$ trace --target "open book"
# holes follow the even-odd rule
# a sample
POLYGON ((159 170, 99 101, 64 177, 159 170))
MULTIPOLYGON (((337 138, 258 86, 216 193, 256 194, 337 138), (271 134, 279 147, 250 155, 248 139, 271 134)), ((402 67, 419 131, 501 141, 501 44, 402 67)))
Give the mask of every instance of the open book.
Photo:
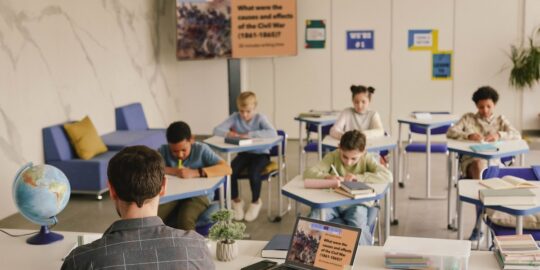
POLYGON ((540 186, 534 184, 534 183, 524 180, 524 179, 513 176, 508 175, 501 178, 492 178, 484 180, 480 180, 480 184, 490 189, 503 189, 524 188, 536 188, 540 187, 540 186))

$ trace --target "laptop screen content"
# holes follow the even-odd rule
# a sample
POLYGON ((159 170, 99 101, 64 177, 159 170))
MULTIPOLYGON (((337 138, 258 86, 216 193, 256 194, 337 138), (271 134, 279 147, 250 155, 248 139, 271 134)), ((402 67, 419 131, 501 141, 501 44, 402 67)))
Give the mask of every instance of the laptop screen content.
POLYGON ((361 229, 322 221, 299 217, 294 230, 286 260, 286 264, 303 268, 312 269, 324 269, 335 270, 347 268, 353 264, 359 239, 361 233, 361 229))

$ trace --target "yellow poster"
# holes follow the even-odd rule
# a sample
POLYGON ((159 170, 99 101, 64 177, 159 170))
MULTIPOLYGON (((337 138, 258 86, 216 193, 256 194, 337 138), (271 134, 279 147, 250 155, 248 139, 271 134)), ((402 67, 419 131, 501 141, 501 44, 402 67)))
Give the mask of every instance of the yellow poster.
POLYGON ((279 56, 296 55, 297 51, 296 0, 232 0, 231 5, 231 31, 232 53, 233 58, 270 56, 279 56))

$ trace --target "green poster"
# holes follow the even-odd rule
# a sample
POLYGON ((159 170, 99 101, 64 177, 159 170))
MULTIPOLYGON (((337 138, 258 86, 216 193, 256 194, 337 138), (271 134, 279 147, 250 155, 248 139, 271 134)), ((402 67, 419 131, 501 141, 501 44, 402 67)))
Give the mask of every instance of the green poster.
POLYGON ((305 48, 311 49, 312 48, 325 48, 326 37, 325 24, 324 20, 306 20, 305 41, 305 48))

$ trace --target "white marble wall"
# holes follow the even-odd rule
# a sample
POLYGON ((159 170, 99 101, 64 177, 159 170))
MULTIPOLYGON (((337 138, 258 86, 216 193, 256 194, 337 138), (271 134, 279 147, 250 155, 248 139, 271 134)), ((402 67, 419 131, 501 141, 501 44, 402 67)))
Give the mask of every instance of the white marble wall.
POLYGON ((10 197, 12 178, 19 167, 27 162, 43 163, 41 128, 90 115, 100 135, 114 130, 114 108, 132 102, 142 102, 150 127, 164 127, 173 120, 182 119, 190 122, 195 133, 209 133, 214 125, 224 118, 228 112, 227 93, 227 69, 225 60, 214 60, 198 62, 179 62, 175 60, 175 0, 105 0, 101 1, 61 0, 32 1, 27 0, 0 0, 0 219, 17 211, 10 197))

